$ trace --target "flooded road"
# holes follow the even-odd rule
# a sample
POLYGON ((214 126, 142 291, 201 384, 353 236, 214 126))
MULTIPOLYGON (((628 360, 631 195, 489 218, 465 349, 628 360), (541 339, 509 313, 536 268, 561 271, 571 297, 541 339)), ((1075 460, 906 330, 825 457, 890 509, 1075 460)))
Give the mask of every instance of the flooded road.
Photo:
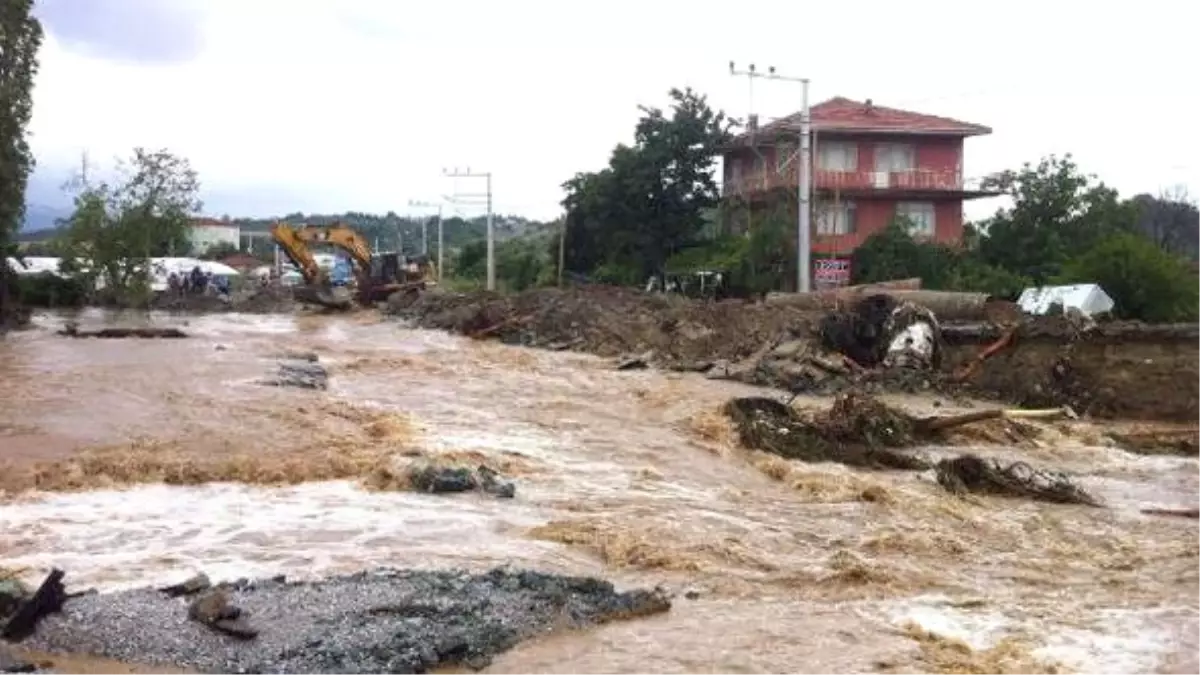
MULTIPOLYGON (((1128 672, 1196 671, 1200 547, 1195 521, 1142 515, 1144 506, 1195 506, 1200 488, 1195 459, 1131 456, 1065 426, 1046 425, 1032 442, 971 450, 1073 472, 1111 508, 1051 505, 1016 500, 949 497, 927 475, 792 463, 739 449, 719 408, 729 397, 762 391, 692 375, 613 371, 609 362, 582 355, 521 349, 403 328, 371 313, 341 317, 212 316, 188 319, 186 340, 71 340, 52 334, 59 317, 37 317, 39 328, 0 341, 0 447, 8 466, 0 483, 11 495, 0 509, 0 567, 65 568, 74 586, 108 588, 169 582, 202 570, 215 578, 274 575, 313 576, 380 565, 483 568, 503 564, 606 577, 619 584, 664 585, 687 592, 667 616, 615 624, 523 645, 495 660, 492 672, 1032 671, 1051 667, 1128 672), (517 483, 517 499, 419 494, 389 488, 385 478, 405 463, 440 459, 492 466, 517 483), (285 351, 315 352, 331 373, 326 392, 261 386, 285 351)), ((110 319, 98 314, 81 318, 81 328, 110 319)), ((928 406, 928 401, 891 399, 905 405, 928 406)))

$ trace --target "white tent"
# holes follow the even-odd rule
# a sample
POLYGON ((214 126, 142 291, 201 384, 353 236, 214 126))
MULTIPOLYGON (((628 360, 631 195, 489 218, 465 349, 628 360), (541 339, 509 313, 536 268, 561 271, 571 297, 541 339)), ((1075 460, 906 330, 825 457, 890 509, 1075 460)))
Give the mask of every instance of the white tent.
POLYGON ((1064 310, 1074 308, 1086 315, 1092 315, 1111 311, 1115 304, 1112 298, 1098 284, 1078 284, 1074 285, 1052 286, 1026 288, 1016 302, 1026 314, 1045 315, 1053 304, 1061 304, 1064 310))

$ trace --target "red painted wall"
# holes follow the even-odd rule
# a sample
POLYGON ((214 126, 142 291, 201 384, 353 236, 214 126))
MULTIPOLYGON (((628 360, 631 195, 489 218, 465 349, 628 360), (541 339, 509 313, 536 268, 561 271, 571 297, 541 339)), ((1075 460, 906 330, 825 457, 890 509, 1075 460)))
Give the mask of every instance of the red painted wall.
MULTIPOLYGON (((855 203, 855 228, 853 232, 843 235, 814 235, 812 248, 815 253, 829 254, 840 253, 848 254, 871 235, 885 228, 896 215, 897 200, 887 199, 857 199, 855 203)), ((925 200, 933 201, 935 210, 935 241, 948 244, 958 243, 961 239, 963 230, 963 213, 961 200, 925 200)))

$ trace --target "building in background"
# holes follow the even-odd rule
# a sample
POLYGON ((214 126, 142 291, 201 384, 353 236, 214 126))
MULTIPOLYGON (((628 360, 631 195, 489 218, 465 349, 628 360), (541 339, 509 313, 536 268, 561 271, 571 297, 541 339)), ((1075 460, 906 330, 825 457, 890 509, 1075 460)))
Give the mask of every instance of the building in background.
MULTIPOLYGON (((960 242, 963 231, 963 201, 996 194, 976 188, 964 176, 964 139, 991 133, 988 127, 960 121, 837 97, 812 106, 812 252, 818 256, 847 256, 870 235, 886 227, 896 216, 905 216, 914 224, 914 234, 945 243, 960 242)), ((796 113, 759 127, 753 123, 724 150, 723 193, 729 220, 725 226, 739 232, 753 226, 755 221, 773 214, 798 222, 798 139, 800 114, 796 113)))
POLYGON ((196 218, 192 220, 189 235, 192 255, 203 255, 209 250, 220 245, 230 246, 236 249, 240 249, 240 226, 230 221, 220 220, 209 218, 196 218))

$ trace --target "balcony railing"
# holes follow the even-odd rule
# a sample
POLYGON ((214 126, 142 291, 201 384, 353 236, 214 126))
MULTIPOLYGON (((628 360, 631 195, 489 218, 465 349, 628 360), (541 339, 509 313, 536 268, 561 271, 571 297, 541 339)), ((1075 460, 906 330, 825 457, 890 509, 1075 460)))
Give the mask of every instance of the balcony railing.
MULTIPOLYGON (((839 171, 817 169, 813 176, 815 190, 824 190, 865 192, 880 191, 960 191, 968 188, 960 170, 939 170, 919 169, 895 172, 867 170, 839 171)), ((727 180, 722 193, 726 196, 742 196, 784 188, 796 189, 798 185, 797 173, 793 165, 781 170, 766 170, 740 176, 738 180, 727 180)))

